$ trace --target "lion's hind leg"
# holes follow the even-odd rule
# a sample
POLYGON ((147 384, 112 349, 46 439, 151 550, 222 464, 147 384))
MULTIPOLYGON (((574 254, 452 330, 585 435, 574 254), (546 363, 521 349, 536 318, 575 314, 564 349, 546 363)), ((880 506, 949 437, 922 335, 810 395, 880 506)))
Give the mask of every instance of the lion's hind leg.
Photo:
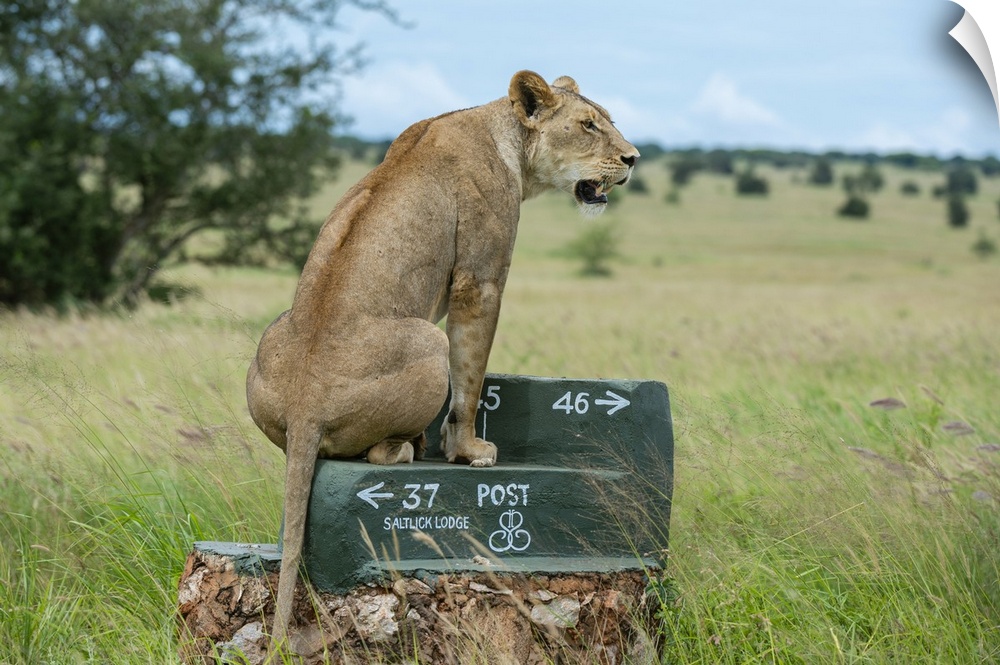
POLYGON ((366 456, 369 463, 381 465, 387 465, 403 463, 411 463, 414 458, 414 447, 410 440, 395 438, 387 438, 377 443, 367 450, 366 456))
POLYGON ((410 440, 414 450, 414 460, 417 461, 422 460, 426 451, 427 445, 427 440, 426 433, 422 433, 410 440))
POLYGON ((319 456, 331 459, 356 458, 365 454, 370 462, 378 464, 404 463, 421 458, 426 445, 423 435, 427 427, 440 412, 448 392, 448 341, 444 332, 429 322, 418 319, 370 320, 360 322, 363 330, 354 332, 358 342, 340 349, 337 357, 330 354, 321 359, 324 364, 313 371, 317 376, 337 376, 337 380, 311 386, 313 404, 318 404, 323 431, 319 456), (345 365, 352 365, 346 377, 345 365))

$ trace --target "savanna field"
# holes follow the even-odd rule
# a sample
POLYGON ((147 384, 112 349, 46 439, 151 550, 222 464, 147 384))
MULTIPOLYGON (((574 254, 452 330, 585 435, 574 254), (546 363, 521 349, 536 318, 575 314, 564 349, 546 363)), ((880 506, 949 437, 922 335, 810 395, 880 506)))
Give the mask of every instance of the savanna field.
MULTIPOLYGON (((675 476, 652 479, 675 488, 667 570, 657 584, 663 663, 988 663, 1000 661, 1000 256, 971 251, 981 233, 1000 244, 1000 180, 981 178, 968 229, 948 228, 944 202, 928 193, 944 174, 883 169, 887 181, 865 222, 837 217, 842 189, 808 186, 802 170, 757 168, 771 183, 768 197, 735 196, 732 178, 701 173, 668 205, 668 171, 653 159, 637 168, 650 193, 625 192, 596 220, 580 218, 567 195, 549 195, 525 204, 489 371, 553 376, 655 379, 669 385, 675 430, 675 476), (588 226, 607 226, 620 241, 610 277, 584 277, 565 247, 588 226), (921 195, 905 198, 898 189, 904 178, 920 183, 921 195)), ((190 264, 165 275, 188 295, 170 305, 147 302, 133 312, 55 314, 24 311, 0 312, 0 663, 177 663, 174 613, 178 578, 194 540, 274 542, 279 529, 283 457, 252 424, 245 405, 244 374, 265 326, 291 303, 297 275, 292 269, 209 268, 190 264)), ((350 162, 312 206, 320 218, 368 166, 350 162)))

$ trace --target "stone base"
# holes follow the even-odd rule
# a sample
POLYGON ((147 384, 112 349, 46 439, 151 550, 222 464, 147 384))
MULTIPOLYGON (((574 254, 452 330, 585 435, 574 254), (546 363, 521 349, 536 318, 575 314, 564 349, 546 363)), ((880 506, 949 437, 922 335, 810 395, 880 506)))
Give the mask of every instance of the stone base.
MULTIPOLYGON (((646 576, 639 571, 532 575, 471 571, 395 579, 390 586, 364 585, 345 594, 311 593, 301 581, 297 587, 291 644, 303 664, 355 662, 484 663, 634 663, 657 662, 644 628, 653 610, 645 601, 646 576)), ((278 577, 272 564, 250 568, 233 556, 196 550, 189 555, 179 586, 180 656, 185 663, 248 662, 255 665, 264 663, 278 577)))

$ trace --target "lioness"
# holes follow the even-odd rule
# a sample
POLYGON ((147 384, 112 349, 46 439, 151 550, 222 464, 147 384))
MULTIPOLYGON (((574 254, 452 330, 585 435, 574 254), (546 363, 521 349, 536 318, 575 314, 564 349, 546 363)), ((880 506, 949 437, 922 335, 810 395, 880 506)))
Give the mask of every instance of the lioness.
POLYGON ((421 121, 404 131, 390 147, 383 162, 344 195, 325 222, 303 270, 292 305, 265 330, 246 379, 249 413, 267 437, 286 452, 283 551, 272 638, 276 644, 286 637, 303 540, 306 511, 316 459, 365 457, 373 464, 395 464, 421 458, 425 446, 424 431, 442 407, 451 381, 452 393, 449 413, 440 433, 446 460, 487 468, 496 462, 497 446, 474 435, 474 420, 511 259, 522 201, 552 187, 572 193, 582 211, 603 212, 610 188, 627 182, 640 153, 615 128, 607 111, 579 94, 576 81, 564 75, 550 86, 535 72, 521 70, 510 81, 508 96, 484 105, 421 121), (433 324, 448 314, 447 334, 433 324))

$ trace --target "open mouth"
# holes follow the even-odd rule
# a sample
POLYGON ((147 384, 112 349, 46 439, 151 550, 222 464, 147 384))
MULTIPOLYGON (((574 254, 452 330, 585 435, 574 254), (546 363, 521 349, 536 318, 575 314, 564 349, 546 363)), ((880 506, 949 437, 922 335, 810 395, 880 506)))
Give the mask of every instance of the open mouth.
POLYGON ((574 191, 576 198, 581 202, 588 205, 606 204, 608 200, 607 192, 610 190, 611 186, 601 182, 590 180, 582 180, 577 182, 574 191))

